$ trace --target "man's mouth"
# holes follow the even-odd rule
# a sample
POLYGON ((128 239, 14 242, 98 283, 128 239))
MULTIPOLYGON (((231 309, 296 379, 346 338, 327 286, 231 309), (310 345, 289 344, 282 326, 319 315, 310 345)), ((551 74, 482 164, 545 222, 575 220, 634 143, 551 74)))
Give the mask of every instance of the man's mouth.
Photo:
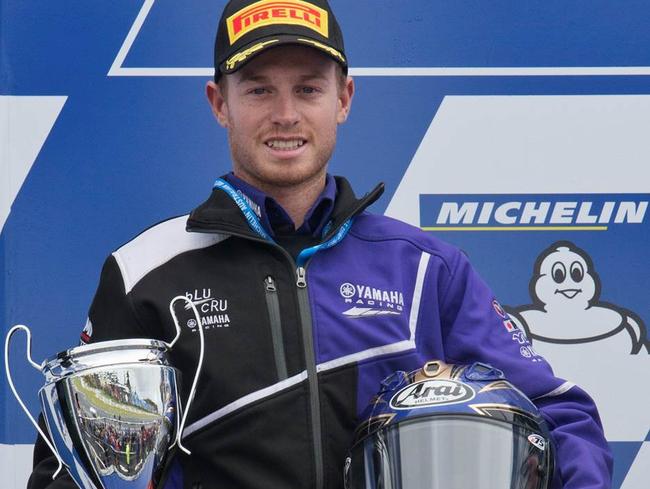
POLYGON ((567 289, 559 290, 561 289, 556 289, 555 294, 559 293, 570 299, 574 298, 578 293, 582 292, 582 290, 580 289, 567 289))
POLYGON ((302 139, 292 139, 288 140, 284 139, 273 139, 267 140, 264 144, 268 147, 272 149, 284 151, 289 151, 298 149, 306 143, 306 140, 302 139))

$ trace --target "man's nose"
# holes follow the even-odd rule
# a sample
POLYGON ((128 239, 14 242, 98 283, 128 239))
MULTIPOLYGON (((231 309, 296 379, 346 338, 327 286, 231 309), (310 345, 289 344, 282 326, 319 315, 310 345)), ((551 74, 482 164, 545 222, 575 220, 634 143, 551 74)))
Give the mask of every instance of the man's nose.
POLYGON ((286 93, 284 94, 278 93, 275 98, 271 117, 271 121, 275 124, 285 127, 290 127, 296 125, 300 120, 300 113, 297 106, 297 101, 293 93, 286 93))

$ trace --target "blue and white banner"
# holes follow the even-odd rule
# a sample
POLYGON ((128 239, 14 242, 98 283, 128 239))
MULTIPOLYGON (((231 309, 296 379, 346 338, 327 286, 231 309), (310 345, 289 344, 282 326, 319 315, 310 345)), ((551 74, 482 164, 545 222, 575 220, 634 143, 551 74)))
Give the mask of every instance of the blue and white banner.
MULTIPOLYGON (((583 386, 596 400, 616 458, 614 488, 645 489, 650 465, 650 395, 646 387, 650 370, 648 344, 650 269, 646 246, 649 236, 650 158, 650 5, 646 2, 484 1, 409 0, 330 0, 346 36, 346 49, 357 88, 349 121, 341 127, 331 172, 346 175, 360 195, 384 180, 387 192, 373 209, 416 225, 463 248, 538 351, 549 359, 559 376, 583 386)), ((37 361, 77 343, 97 282, 101 265, 108 253, 154 222, 187 212, 209 194, 213 180, 231 168, 225 132, 216 124, 205 100, 204 85, 212 73, 212 50, 217 22, 225 1, 118 0, 113 2, 0 0, 0 312, 3 333, 16 323, 30 324, 34 332, 33 356, 37 361)), ((0 471, 6 488, 23 488, 30 469, 30 449, 36 435, 7 388, 3 373, 0 383, 0 471)), ((18 340, 10 355, 16 381, 32 412, 38 412, 36 392, 43 382, 37 371, 25 368, 24 349, 18 340)))

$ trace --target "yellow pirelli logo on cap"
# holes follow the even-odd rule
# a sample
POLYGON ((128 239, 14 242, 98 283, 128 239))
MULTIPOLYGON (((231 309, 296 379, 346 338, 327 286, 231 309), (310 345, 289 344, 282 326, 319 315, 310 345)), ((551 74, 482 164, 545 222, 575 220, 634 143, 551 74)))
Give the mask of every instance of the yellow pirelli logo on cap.
POLYGON ((234 44, 237 40, 246 34, 260 27, 271 25, 299 25, 314 30, 327 38, 329 33, 328 26, 328 12, 308 2, 300 0, 260 0, 228 17, 227 24, 230 45, 234 44))

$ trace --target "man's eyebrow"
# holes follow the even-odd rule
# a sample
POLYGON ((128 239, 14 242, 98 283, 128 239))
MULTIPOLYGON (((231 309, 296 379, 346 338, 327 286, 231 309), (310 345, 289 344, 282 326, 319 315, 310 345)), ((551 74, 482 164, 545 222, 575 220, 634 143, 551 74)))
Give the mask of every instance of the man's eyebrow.
POLYGON ((238 85, 247 82, 257 82, 259 83, 268 82, 268 77, 261 75, 250 74, 242 73, 240 78, 237 83, 238 85))
MULTIPOLYGON (((237 83, 238 85, 249 82, 258 83, 268 83, 270 79, 266 76, 252 73, 242 73, 237 83)), ((321 72, 313 72, 315 73, 306 74, 299 77, 300 82, 306 82, 315 80, 328 82, 328 78, 326 74, 321 72)))
POLYGON ((311 81, 313 80, 324 81, 328 82, 329 80, 328 76, 324 73, 318 72, 313 73, 308 75, 304 75, 300 77, 301 81, 311 81))

